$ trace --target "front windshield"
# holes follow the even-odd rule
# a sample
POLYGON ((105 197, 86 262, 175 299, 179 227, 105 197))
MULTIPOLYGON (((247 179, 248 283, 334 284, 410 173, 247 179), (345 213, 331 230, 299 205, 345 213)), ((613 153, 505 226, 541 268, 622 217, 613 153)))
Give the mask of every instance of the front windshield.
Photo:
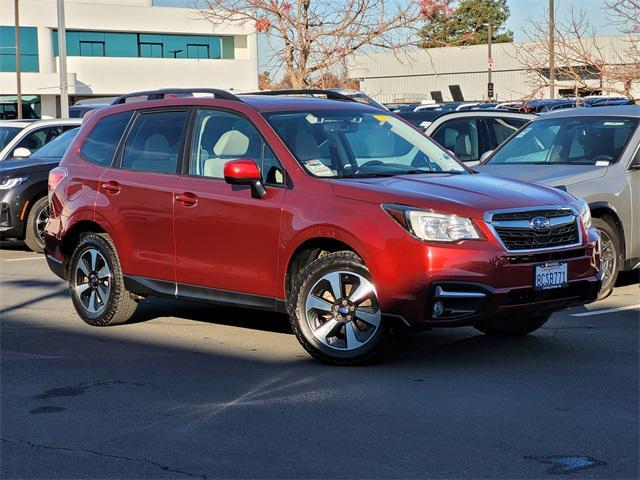
POLYGON ((21 128, 17 127, 0 127, 0 149, 2 149, 20 132, 21 128))
POLYGON ((488 160, 487 164, 561 164, 594 165, 599 162, 606 164, 616 162, 622 153, 637 124, 635 119, 616 117, 593 117, 548 118, 532 122, 502 147, 488 160))
POLYGON ((392 115, 361 110, 319 110, 269 113, 264 116, 304 168, 315 177, 346 178, 424 173, 466 173, 466 169, 447 153, 426 137, 392 115))
POLYGON ((30 159, 41 158, 62 158, 79 130, 78 127, 63 133, 53 140, 38 149, 35 153, 31 155, 30 159))

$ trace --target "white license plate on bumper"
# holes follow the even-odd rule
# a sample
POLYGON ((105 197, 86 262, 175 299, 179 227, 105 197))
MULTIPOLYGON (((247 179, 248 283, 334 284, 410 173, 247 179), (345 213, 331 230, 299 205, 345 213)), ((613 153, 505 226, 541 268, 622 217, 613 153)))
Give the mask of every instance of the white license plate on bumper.
POLYGON ((535 266, 534 279, 534 286, 536 290, 546 290, 566 287, 568 284, 568 267, 566 262, 547 262, 549 263, 539 264, 535 266))

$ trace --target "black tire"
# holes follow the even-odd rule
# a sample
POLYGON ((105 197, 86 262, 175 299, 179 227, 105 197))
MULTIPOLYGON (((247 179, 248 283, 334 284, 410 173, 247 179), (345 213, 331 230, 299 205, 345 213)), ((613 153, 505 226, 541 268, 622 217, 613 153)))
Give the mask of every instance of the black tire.
POLYGON ((94 326, 110 326, 125 323, 133 316, 137 308, 138 304, 125 289, 121 267, 114 244, 107 234, 89 233, 82 237, 74 251, 69 265, 69 289, 74 306, 79 316, 88 324, 94 326), (102 308, 94 314, 84 305, 76 285, 77 278, 83 274, 79 270, 79 262, 92 250, 96 250, 101 255, 109 269, 109 286, 106 302, 101 302, 102 308))
MULTIPOLYGON (((309 324, 305 305, 312 288, 326 275, 335 272, 342 272, 353 273, 362 277, 368 281, 371 280, 369 272, 360 258, 355 253, 348 251, 340 251, 323 255, 306 265, 299 273, 294 280, 287 303, 291 326, 298 340, 305 350, 315 358, 327 364, 347 366, 361 365, 371 363, 379 359, 389 350, 393 343, 393 337, 388 327, 380 315, 379 325, 361 347, 343 350, 327 346, 318 340, 314 335, 309 324)), ((377 298, 374 291, 375 302, 377 306, 377 298)))
POLYGON ((43 253, 45 245, 42 233, 44 226, 42 223, 43 215, 48 218, 48 197, 42 197, 33 204, 30 210, 25 226, 25 237, 24 241, 28 248, 37 253, 43 253))
POLYGON ((474 326, 476 329, 489 336, 498 337, 521 337, 529 334, 542 327, 551 317, 552 313, 542 314, 527 316, 523 318, 513 317, 501 317, 488 319, 477 322, 474 326))
POLYGON ((601 254, 603 258, 606 250, 610 247, 612 256, 611 260, 613 263, 610 269, 610 273, 603 278, 603 283, 598 295, 598 300, 604 299, 612 293, 620 271, 622 263, 622 255, 619 236, 615 227, 605 218, 592 218, 592 226, 597 229, 601 237, 601 254))

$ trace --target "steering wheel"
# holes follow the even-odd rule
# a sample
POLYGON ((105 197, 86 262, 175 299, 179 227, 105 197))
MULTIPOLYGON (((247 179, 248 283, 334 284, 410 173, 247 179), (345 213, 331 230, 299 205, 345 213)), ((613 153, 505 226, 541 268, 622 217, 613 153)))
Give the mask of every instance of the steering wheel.
POLYGON ((370 160, 372 161, 368 161, 358 167, 356 170, 357 171, 365 167, 372 166, 377 166, 386 164, 382 161, 378 160, 370 160))

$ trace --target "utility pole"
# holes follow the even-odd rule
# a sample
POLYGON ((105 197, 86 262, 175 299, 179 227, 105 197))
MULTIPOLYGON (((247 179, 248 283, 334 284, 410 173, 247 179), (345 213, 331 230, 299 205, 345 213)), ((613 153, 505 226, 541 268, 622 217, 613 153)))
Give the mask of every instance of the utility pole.
POLYGON ((21 71, 20 54, 21 54, 20 47, 20 32, 19 9, 19 0, 14 0, 15 29, 15 52, 16 74, 16 81, 17 103, 16 107, 17 109, 17 118, 21 120, 23 116, 22 105, 21 71))
POLYGON ((550 98, 553 99, 555 98, 555 11, 554 0, 549 0, 549 62, 549 76, 550 98))
POLYGON ((60 118, 68 118, 69 114, 69 99, 68 90, 67 67, 66 42, 65 12, 64 5, 64 0, 57 0, 58 32, 59 65, 60 83, 60 118))
POLYGON ((488 66, 488 97, 490 102, 494 96, 494 88, 492 80, 492 69, 493 65, 492 50, 492 25, 487 23, 488 41, 488 60, 487 58, 488 66))

